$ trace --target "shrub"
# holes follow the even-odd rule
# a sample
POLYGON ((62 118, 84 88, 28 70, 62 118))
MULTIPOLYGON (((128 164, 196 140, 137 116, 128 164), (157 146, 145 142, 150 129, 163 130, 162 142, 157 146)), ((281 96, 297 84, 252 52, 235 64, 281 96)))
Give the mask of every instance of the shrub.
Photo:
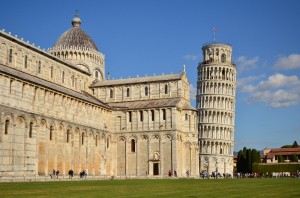
POLYGON ((255 163, 254 163, 252 167, 253 171, 254 172, 262 174, 270 173, 275 172, 296 172, 300 170, 300 163, 285 163, 271 164, 259 163, 261 164, 255 163))

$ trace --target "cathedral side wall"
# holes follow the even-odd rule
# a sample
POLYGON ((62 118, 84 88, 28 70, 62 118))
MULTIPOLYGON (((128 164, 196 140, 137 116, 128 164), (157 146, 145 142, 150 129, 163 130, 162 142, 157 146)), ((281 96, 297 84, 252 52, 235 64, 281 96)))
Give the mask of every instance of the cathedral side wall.
POLYGON ((94 88, 94 94, 101 100, 107 102, 118 102, 125 101, 146 100, 150 99, 171 98, 180 97, 182 96, 181 92, 182 90, 178 88, 181 84, 177 81, 172 81, 168 82, 164 82, 158 83, 158 82, 143 84, 145 83, 138 84, 130 83, 132 84, 109 86, 98 88, 94 88))
POLYGON ((0 117, 0 145, 1 149, 0 158, 0 166, 1 170, 0 175, 3 178, 9 177, 16 178, 30 178, 40 176, 46 176, 50 178, 53 169, 60 171, 60 175, 67 175, 69 170, 72 168, 77 176, 81 170, 86 170, 89 175, 108 175, 113 174, 110 166, 105 168, 105 162, 109 163, 111 160, 110 152, 113 147, 107 147, 110 135, 105 130, 100 130, 75 123, 68 122, 51 117, 34 114, 0 105, 1 114, 0 117))
POLYGON ((136 110, 116 111, 112 111, 113 125, 112 123, 113 128, 112 130, 117 133, 122 132, 131 132, 129 131, 136 132, 140 131, 167 130, 176 130, 191 133, 197 133, 197 115, 196 111, 192 110, 179 110, 175 107, 165 107, 167 108, 162 108, 140 109, 136 110))
POLYGON ((110 121, 111 111, 107 109, 73 97, 69 96, 65 94, 61 93, 32 84, 1 74, 0 77, 0 85, 1 89, 0 96, 0 101, 2 105, 3 105, 33 113, 52 116, 58 119, 62 119, 69 122, 73 122, 104 130, 106 125, 106 130, 110 125, 110 121), (99 117, 104 117, 100 120, 99 117))
POLYGON ((32 84, 22 80, 4 74, 0 74, 0 134, 0 167, 2 177, 29 177, 45 175, 49 176, 53 169, 59 170, 61 174, 66 175, 69 169, 73 169, 76 174, 83 169, 87 170, 90 175, 102 175, 113 174, 111 166, 107 166, 111 161, 111 156, 106 155, 108 149, 106 146, 108 132, 111 128, 111 111, 107 109, 73 97, 42 87, 37 84, 32 84))
POLYGON ((78 91, 84 90, 89 91, 88 87, 92 80, 89 75, 69 66, 65 65, 58 61, 54 61, 55 57, 50 57, 51 55, 46 52, 39 49, 35 49, 31 45, 27 44, 21 44, 13 41, 5 37, 0 34, 0 63, 7 66, 21 71, 48 81, 55 83, 73 90, 78 91))
POLYGON ((112 116, 114 117, 115 135, 117 151, 117 171, 118 175, 129 176, 148 176, 146 175, 155 176, 167 176, 170 170, 174 175, 174 170, 176 170, 178 176, 186 176, 186 171, 189 171, 189 174, 194 176, 198 174, 198 146, 197 125, 196 112, 192 110, 180 110, 175 107, 168 108, 148 109, 139 110, 114 111, 112 116), (152 122, 152 113, 154 113, 154 119, 152 122), (164 110, 166 114, 164 120, 164 110), (156 165, 158 169, 154 169, 156 165), (186 118, 191 120, 185 120, 186 118))

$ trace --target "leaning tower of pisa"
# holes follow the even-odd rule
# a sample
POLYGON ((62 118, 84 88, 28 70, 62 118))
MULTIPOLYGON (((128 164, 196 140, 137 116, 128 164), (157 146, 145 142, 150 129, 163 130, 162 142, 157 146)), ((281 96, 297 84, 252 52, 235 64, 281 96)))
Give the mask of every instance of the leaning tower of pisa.
POLYGON ((218 43, 209 43, 211 44, 206 44, 202 47, 203 55, 203 61, 198 66, 197 97, 196 104, 198 112, 199 124, 199 139, 200 151, 199 155, 200 161, 200 172, 207 172, 210 174, 217 172, 221 174, 228 173, 232 175, 233 171, 233 158, 235 115, 236 74, 236 67, 232 60, 232 49, 231 45, 218 43))

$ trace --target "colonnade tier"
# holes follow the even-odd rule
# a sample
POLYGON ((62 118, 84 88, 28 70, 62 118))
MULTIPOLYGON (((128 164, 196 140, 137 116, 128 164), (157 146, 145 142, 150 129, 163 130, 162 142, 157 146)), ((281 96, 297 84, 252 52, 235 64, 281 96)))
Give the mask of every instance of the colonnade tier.
POLYGON ((205 126, 201 125, 199 131, 199 135, 201 138, 202 139, 207 139, 224 140, 233 141, 234 137, 234 130, 233 126, 205 126))
POLYGON ((66 46, 64 47, 66 48, 50 48, 49 52, 55 56, 59 57, 63 59, 69 59, 86 61, 90 61, 100 65, 103 65, 104 63, 104 54, 103 56, 100 52, 93 50, 83 50, 80 48, 77 49, 77 47, 70 48, 66 46))
POLYGON ((199 95, 214 94, 223 95, 227 95, 235 97, 236 95, 236 90, 235 92, 236 87, 235 83, 231 82, 227 82, 213 81, 198 81, 197 86, 198 84, 197 94, 199 95))
POLYGON ((210 95, 205 95, 203 96, 197 96, 197 109, 222 109, 224 110, 235 111, 235 98, 231 96, 210 95))
POLYGON ((206 64, 200 63, 198 67, 198 80, 218 80, 227 81, 236 82, 236 70, 235 66, 233 69, 232 65, 224 65, 220 66, 219 64, 217 65, 206 64))
POLYGON ((227 155, 233 155, 233 144, 229 142, 215 141, 207 141, 203 140, 201 141, 200 142, 200 153, 206 154, 210 154, 227 155))
POLYGON ((230 125, 234 126, 234 121, 235 113, 233 112, 224 111, 216 110, 210 111, 204 110, 202 110, 198 112, 199 117, 200 126, 203 124, 210 123, 219 124, 230 125))

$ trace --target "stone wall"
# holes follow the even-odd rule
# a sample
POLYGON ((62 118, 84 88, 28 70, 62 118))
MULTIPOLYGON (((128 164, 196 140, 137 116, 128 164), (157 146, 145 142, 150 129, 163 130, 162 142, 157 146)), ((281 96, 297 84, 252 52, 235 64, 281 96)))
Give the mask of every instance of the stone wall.
MULTIPOLYGON (((82 90, 92 93, 89 87, 94 79, 88 72, 72 65, 40 49, 6 33, 0 32, 0 62, 1 66, 0 83, 0 177, 28 177, 49 176, 53 169, 58 170, 65 176, 71 168, 76 174, 85 169, 89 175, 148 176, 167 176, 169 171, 177 171, 178 176, 186 176, 186 171, 189 171, 190 175, 198 175, 198 154, 197 115, 195 110, 189 106, 189 84, 185 74, 180 80, 170 80, 170 81, 110 86, 94 90, 95 96, 108 102, 144 101, 177 98, 179 102, 171 105, 157 106, 150 108, 113 108, 90 95, 82 98, 76 96, 83 96, 82 90), (111 87, 114 91, 113 99, 109 97, 111 87), (145 94, 145 86, 148 86, 148 95, 145 94), (127 97, 127 88, 130 92, 127 97), (31 75, 25 77, 25 73, 31 75)), ((95 59, 91 61, 98 65, 101 60, 104 68, 104 56, 103 60, 95 59)))
POLYGON ((13 37, 1 31, 0 32, 0 64, 2 64, 40 78, 60 85, 76 91, 84 90, 89 91, 88 86, 92 83, 93 79, 88 72, 80 70, 80 69, 65 62, 48 53, 17 38, 13 38, 13 37))

